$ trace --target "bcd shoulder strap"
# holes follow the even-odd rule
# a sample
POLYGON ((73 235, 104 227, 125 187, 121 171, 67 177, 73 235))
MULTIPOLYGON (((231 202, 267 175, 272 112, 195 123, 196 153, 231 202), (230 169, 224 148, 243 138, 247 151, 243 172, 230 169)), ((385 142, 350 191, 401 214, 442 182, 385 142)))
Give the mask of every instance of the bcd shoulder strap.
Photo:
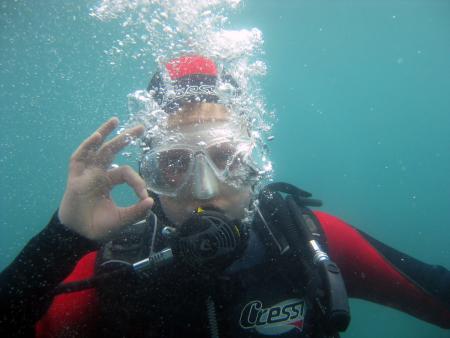
POLYGON ((255 229, 261 236, 266 246, 274 254, 286 254, 290 249, 289 242, 287 237, 293 235, 298 241, 297 234, 292 234, 289 230, 292 226, 292 215, 288 208, 286 201, 286 197, 292 198, 295 202, 302 214, 302 218, 315 239, 327 252, 327 243, 325 235, 321 225, 319 221, 309 207, 317 207, 322 205, 322 201, 311 198, 312 194, 301 189, 291 184, 282 182, 278 182, 269 184, 260 191, 255 207, 255 229))
POLYGON ((272 243, 272 253, 278 254, 279 257, 287 257, 292 263, 298 262, 298 273, 303 275, 307 282, 307 290, 306 297, 320 319, 320 326, 327 337, 339 337, 338 332, 342 332, 347 328, 350 321, 350 313, 347 295, 343 279, 337 266, 328 256, 324 247, 326 247, 326 240, 319 222, 308 206, 321 206, 321 201, 312 199, 311 194, 287 183, 271 183, 261 191, 256 206, 257 217, 256 228, 264 229, 264 231, 259 231, 267 245, 272 243))

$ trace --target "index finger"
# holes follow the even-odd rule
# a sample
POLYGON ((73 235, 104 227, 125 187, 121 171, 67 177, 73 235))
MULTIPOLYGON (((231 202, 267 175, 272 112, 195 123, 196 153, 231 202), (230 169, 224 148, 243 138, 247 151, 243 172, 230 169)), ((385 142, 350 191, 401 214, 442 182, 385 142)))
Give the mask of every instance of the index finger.
POLYGON ((119 122, 117 118, 113 117, 106 122, 97 129, 94 133, 81 143, 81 144, 72 155, 72 159, 77 160, 81 160, 85 159, 88 155, 90 151, 95 150, 102 144, 104 140, 117 126, 119 122))
POLYGON ((125 147, 130 144, 131 140, 141 135, 144 131, 144 126, 139 125, 132 128, 126 130, 122 132, 122 133, 103 145, 98 152, 98 156, 97 161, 101 163, 105 166, 109 166, 113 159, 116 153, 125 147))

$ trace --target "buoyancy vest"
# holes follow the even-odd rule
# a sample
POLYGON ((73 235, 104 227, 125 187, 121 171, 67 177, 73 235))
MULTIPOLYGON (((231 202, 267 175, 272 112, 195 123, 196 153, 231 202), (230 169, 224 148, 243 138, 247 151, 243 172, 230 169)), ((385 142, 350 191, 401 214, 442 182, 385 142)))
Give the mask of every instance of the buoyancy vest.
MULTIPOLYGON (((215 319, 211 321, 210 312, 216 309, 208 309, 208 321, 200 319, 194 313, 200 313, 205 304, 198 296, 205 288, 205 284, 211 284, 208 289, 213 288, 215 293, 220 295, 222 305, 227 302, 227 296, 232 294, 231 289, 240 289, 246 282, 248 287, 258 282, 253 276, 252 268, 261 265, 270 266, 271 274, 294 275, 289 281, 294 286, 293 278, 297 280, 301 273, 290 274, 282 264, 282 260, 272 259, 275 252, 268 249, 269 257, 264 262, 263 255, 255 255, 255 248, 244 262, 237 262, 231 266, 231 270, 246 269, 246 273, 239 275, 237 288, 227 277, 212 282, 202 274, 192 275, 192 271, 185 271, 180 267, 170 270, 164 277, 164 272, 158 271, 158 279, 153 278, 151 288, 145 292, 148 279, 133 275, 126 276, 118 282, 113 280, 107 287, 94 290, 88 290, 57 296, 46 315, 36 326, 39 336, 57 336, 59 332, 83 329, 85 337, 96 331, 104 334, 121 336, 125 335, 146 336, 157 326, 164 326, 161 322, 179 320, 185 323, 193 323, 201 329, 195 335, 199 337, 203 334, 201 327, 214 326, 215 319), (180 308, 180 296, 170 297, 166 291, 171 289, 170 283, 174 289, 185 290, 183 298, 189 310, 177 313, 176 317, 171 317, 171 311, 167 312, 151 325, 141 325, 151 316, 166 308, 180 308), (72 297, 77 297, 73 314, 67 315, 63 318, 58 318, 60 311, 68 312, 72 297), (101 317, 94 326, 89 325, 91 318, 82 319, 82 313, 101 317), (162 298, 155 290, 162 290, 167 294, 162 298), (117 324, 117 319, 126 324, 124 328, 117 324), (179 281, 183 282, 185 286, 180 288, 179 281), (190 279, 186 279, 190 272, 190 279), (143 302, 143 295, 147 296, 143 302), (177 271, 176 276, 172 271, 177 271), (90 307, 89 311, 83 311, 90 307), (91 331, 87 330, 91 326, 91 331), (109 330, 113 326, 113 331, 109 330)), ((115 264, 131 264, 161 249, 158 245, 158 220, 155 216, 124 230, 123 236, 103 246, 99 253, 83 258, 65 282, 86 278, 97 272, 104 272, 114 268, 115 264)), ((265 218, 270 222, 286 222, 288 210, 284 207, 285 201, 278 192, 275 196, 279 198, 273 200, 271 191, 269 198, 261 192, 260 201, 265 200, 268 210, 258 211, 261 219, 265 218)), ((170 332, 170 326, 165 325, 165 330, 154 331, 156 335, 173 336, 182 334, 179 329, 170 332)), ((299 192, 309 194, 297 188, 286 184, 271 184, 274 186, 288 188, 288 193, 299 192)), ((254 223, 260 235, 264 237, 266 229, 254 223)), ((322 232, 319 225, 315 227, 316 232, 322 232)), ((272 230, 276 229, 279 224, 275 224, 272 230)), ((293 260, 287 263, 292 266, 293 260)), ((304 295, 305 291, 297 292, 304 295)), ((194 332, 191 327, 189 334, 194 332)))
MULTIPOLYGON (((102 330, 102 325, 108 326, 112 323, 107 323, 101 318, 104 305, 99 304, 99 294, 102 290, 89 289, 87 290, 64 294, 56 296, 46 314, 36 325, 36 335, 38 338, 55 337, 61 337, 68 336, 64 333, 69 333, 73 336, 93 337, 98 335, 102 330)), ((131 261, 137 257, 148 254, 143 248, 142 244, 151 238, 150 228, 141 223, 132 233, 126 240, 123 238, 118 242, 115 243, 116 247, 121 245, 123 250, 113 250, 111 243, 103 247, 100 252, 92 252, 82 258, 78 263, 72 272, 63 282, 66 283, 86 279, 94 276, 96 270, 106 261, 116 259, 128 259, 131 261), (146 236, 139 236, 145 232, 146 236)), ((119 318, 124 321, 135 321, 143 318, 119 318)), ((134 281, 124 280, 123 284, 129 283, 132 285, 134 281)), ((321 213, 320 218, 327 218, 328 215, 321 213)), ((139 332, 135 332, 136 336, 144 336, 139 332)), ((249 283, 258 282, 257 280, 251 281, 251 273, 249 283)), ((333 226, 331 222, 327 222, 328 225, 333 226)), ((109 318, 113 321, 118 320, 114 318, 109 318)), ((136 314, 139 309, 134 309, 136 314)), ((108 292, 114 291, 108 288, 108 292)), ((151 330, 151 326, 146 329, 151 330)), ((206 327, 209 324, 204 323, 206 327)), ((327 233, 326 229, 322 229, 327 233)), ((156 313, 158 309, 154 309, 156 313)), ((144 335, 148 336, 148 332, 144 335)))

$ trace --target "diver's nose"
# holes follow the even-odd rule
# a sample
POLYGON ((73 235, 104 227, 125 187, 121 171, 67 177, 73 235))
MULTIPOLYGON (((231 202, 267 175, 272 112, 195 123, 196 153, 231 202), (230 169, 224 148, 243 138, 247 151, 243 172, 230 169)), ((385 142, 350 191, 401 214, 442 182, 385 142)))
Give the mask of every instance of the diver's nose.
POLYGON ((198 154, 195 158, 194 172, 193 183, 193 196, 198 199, 204 200, 209 199, 217 195, 219 187, 218 181, 215 174, 210 166, 207 162, 203 154, 198 154))

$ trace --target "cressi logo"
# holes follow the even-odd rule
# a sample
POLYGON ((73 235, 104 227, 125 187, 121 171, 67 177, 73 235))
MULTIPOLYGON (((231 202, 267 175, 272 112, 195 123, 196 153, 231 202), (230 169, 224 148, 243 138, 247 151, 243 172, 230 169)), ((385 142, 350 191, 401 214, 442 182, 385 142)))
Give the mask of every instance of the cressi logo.
POLYGON ((258 300, 251 301, 245 305, 241 312, 240 321, 240 326, 244 329, 255 329, 258 333, 266 335, 279 335, 294 329, 302 331, 304 322, 305 308, 305 302, 301 299, 293 298, 281 302, 269 307, 264 308, 262 302, 258 300))
POLYGON ((172 98, 173 99, 177 99, 188 96, 197 95, 216 95, 215 86, 211 85, 198 85, 200 86, 192 85, 188 85, 175 89, 175 93, 172 98))

